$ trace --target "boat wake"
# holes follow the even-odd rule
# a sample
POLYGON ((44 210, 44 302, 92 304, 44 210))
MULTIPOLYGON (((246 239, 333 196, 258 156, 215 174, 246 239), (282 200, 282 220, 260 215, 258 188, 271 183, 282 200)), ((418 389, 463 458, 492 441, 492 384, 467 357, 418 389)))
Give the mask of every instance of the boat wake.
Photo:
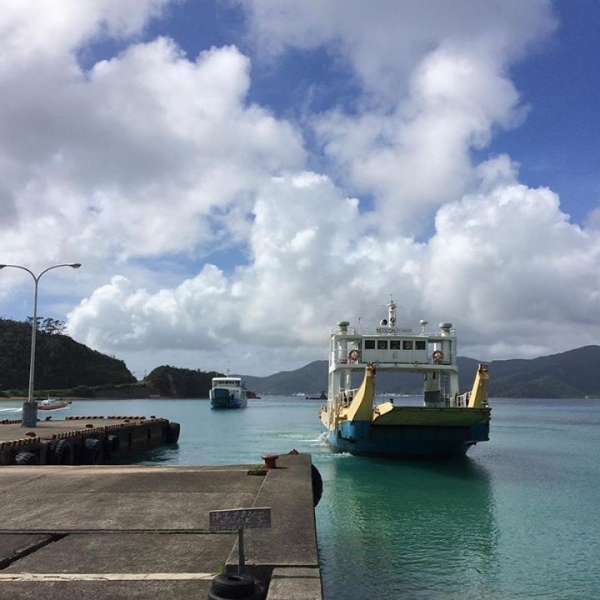
POLYGON ((328 444, 327 439, 328 435, 327 432, 322 432, 315 441, 314 439, 312 445, 317 446, 327 446, 328 444))
MULTIPOLYGON (((16 414, 22 412, 22 407, 12 407, 8 408, 0 408, 0 414, 16 414)), ((71 409, 70 405, 65 407, 57 407, 41 409, 38 409, 39 413, 44 413, 69 410, 71 409)))

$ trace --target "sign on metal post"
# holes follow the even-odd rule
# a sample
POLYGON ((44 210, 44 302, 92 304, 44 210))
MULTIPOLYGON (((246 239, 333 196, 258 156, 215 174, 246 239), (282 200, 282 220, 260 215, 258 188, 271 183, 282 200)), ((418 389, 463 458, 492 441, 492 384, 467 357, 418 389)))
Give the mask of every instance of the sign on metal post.
POLYGON ((245 508, 225 510, 217 510, 209 512, 209 523, 211 531, 238 531, 238 539, 239 559, 238 572, 243 574, 245 567, 244 544, 243 529, 267 529, 271 527, 271 511, 270 507, 261 507, 259 508, 245 508))
POLYGON ((270 507, 263 507, 259 508, 250 508, 209 511, 210 531, 231 531, 243 529, 263 529, 270 528, 271 524, 271 511, 270 507))

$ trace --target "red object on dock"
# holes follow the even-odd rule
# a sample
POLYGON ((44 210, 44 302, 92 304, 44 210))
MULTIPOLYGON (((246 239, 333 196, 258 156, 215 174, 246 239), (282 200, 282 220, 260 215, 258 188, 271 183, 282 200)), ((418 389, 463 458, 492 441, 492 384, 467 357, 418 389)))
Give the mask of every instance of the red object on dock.
POLYGON ((265 467, 268 469, 274 468, 273 469, 277 468, 276 463, 276 462, 279 457, 279 455, 273 454, 266 454, 262 456, 262 458, 265 462, 265 467))

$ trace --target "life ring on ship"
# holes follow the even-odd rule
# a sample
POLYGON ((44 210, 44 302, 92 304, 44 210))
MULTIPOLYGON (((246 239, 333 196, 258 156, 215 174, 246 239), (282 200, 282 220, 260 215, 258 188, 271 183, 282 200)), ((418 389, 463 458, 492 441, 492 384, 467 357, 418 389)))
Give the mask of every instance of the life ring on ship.
POLYGON ((432 353, 432 357, 434 361, 439 362, 443 361, 444 359, 444 355, 442 351, 440 350, 436 350, 432 353))
POLYGON ((348 356, 349 360, 353 362, 357 362, 360 360, 361 356, 360 351, 356 349, 354 349, 349 352, 348 356))

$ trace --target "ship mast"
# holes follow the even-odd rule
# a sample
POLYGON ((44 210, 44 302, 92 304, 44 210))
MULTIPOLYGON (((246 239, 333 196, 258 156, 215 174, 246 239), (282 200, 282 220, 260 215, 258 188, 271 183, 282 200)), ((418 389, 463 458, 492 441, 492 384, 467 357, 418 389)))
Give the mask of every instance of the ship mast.
POLYGON ((393 300, 394 299, 390 299, 390 301, 388 305, 388 323, 390 327, 394 327, 396 323, 396 305, 393 300))

